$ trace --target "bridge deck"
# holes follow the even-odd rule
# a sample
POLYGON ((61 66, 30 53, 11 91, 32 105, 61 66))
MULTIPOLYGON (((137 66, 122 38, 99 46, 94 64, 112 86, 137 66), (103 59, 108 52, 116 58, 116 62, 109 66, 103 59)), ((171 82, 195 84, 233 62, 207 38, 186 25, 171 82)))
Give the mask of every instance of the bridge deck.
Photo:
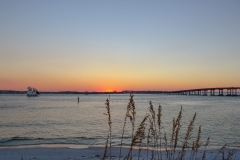
POLYGON ((224 92, 222 91, 226 90, 227 92, 226 96, 237 96, 237 90, 240 90, 240 87, 218 87, 214 88, 207 88, 191 89, 185 90, 169 91, 164 92, 162 93, 169 94, 173 94, 190 95, 208 95, 208 91, 211 91, 209 92, 211 96, 217 95, 215 94, 215 90, 218 90, 218 96, 224 96, 224 92))

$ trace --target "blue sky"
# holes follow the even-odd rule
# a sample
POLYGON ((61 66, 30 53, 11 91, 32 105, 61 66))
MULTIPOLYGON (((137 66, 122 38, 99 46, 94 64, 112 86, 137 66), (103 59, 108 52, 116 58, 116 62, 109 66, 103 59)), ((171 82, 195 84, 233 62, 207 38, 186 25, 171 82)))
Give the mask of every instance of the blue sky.
POLYGON ((5 69, 0 71, 0 89, 4 89, 14 87, 18 89, 25 89, 27 84, 32 83, 36 86, 40 86, 45 90, 61 90, 60 86, 65 86, 62 90, 66 89, 73 90, 85 90, 89 88, 93 90, 120 89, 176 89, 200 87, 230 86, 239 86, 240 76, 238 72, 240 55, 240 1, 130 1, 43 1, 34 1, 26 0, 22 1, 0 0, 0 7, 0 58, 0 67, 5 69), (60 84, 52 85, 61 77, 67 78, 62 82, 56 82, 60 84), (98 78, 100 82, 91 82, 98 78), (37 78, 45 83, 40 83, 37 78), (36 78, 28 78, 32 76, 36 78))

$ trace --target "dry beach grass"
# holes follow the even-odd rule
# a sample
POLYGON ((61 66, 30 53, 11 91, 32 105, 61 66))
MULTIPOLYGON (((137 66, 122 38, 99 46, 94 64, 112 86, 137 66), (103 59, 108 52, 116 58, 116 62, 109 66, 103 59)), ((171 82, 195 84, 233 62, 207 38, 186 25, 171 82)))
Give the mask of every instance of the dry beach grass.
POLYGON ((235 159, 234 156, 237 150, 236 148, 232 149, 227 149, 225 144, 215 155, 208 155, 207 148, 210 142, 210 138, 209 136, 205 142, 201 142, 201 126, 199 126, 197 134, 193 134, 194 123, 197 114, 195 113, 189 123, 186 131, 182 131, 182 125, 181 121, 183 108, 181 107, 179 112, 176 118, 173 117, 172 124, 172 130, 170 135, 163 131, 162 122, 162 108, 159 104, 158 109, 157 115, 150 100, 149 105, 149 113, 146 114, 141 122, 136 129, 135 125, 136 113, 135 105, 132 93, 131 95, 127 107, 123 125, 121 142, 119 150, 119 157, 112 157, 111 153, 112 147, 111 143, 112 137, 112 127, 110 107, 109 98, 106 102, 107 114, 108 118, 109 132, 107 136, 106 144, 104 154, 101 160, 108 159, 122 159, 127 160, 131 159, 170 160, 200 160, 211 159, 218 160, 216 159, 226 160, 235 159), (132 133, 132 139, 129 144, 129 148, 127 152, 123 156, 122 149, 122 144, 126 126, 128 121, 130 122, 132 133), (137 149, 138 151, 137 155, 133 155, 133 148, 137 149), (180 136, 180 132, 183 136, 180 136), (141 156, 141 154, 144 150, 144 152, 141 156))

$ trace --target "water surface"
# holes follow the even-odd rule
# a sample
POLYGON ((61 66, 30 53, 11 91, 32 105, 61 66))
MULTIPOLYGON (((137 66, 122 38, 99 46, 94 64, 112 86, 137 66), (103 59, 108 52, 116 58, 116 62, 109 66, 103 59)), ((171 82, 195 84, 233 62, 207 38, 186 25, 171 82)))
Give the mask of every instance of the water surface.
MULTIPOLYGON (((32 145, 45 144, 69 144, 92 145, 104 145, 108 132, 107 116, 102 113, 106 113, 105 103, 109 95, 85 95, 67 94, 63 95, 51 94, 43 94, 38 97, 28 97, 22 94, 2 94, 0 97, 0 146, 32 145), (76 102, 79 96, 80 102, 76 102)), ((134 98, 137 114, 136 125, 140 122, 144 116, 148 111, 149 101, 151 101, 156 111, 158 106, 161 105, 163 114, 162 117, 163 124, 162 133, 166 132, 170 137, 172 122, 172 118, 177 116, 181 106, 183 107, 182 130, 183 137, 187 126, 195 111, 197 114, 194 131, 196 134, 199 124, 202 128, 202 143, 210 136, 211 141, 210 146, 221 146, 226 143, 229 146, 238 146, 240 142, 240 96, 236 97, 200 96, 170 95, 159 95, 135 94, 134 98)), ((118 94, 116 95, 110 95, 110 100, 113 136, 114 136, 113 145, 119 145, 122 132, 123 123, 129 98, 129 94, 118 94)), ((129 119, 126 128, 124 144, 128 145, 131 135, 131 125, 129 119)))

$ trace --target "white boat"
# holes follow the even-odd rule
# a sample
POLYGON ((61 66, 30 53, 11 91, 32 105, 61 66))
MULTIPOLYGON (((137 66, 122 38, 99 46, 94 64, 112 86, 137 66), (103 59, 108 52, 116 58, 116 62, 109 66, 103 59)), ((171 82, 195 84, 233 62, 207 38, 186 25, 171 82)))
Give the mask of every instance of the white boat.
POLYGON ((30 87, 26 88, 28 89, 27 94, 28 97, 31 97, 38 96, 39 92, 38 93, 37 89, 30 87))

